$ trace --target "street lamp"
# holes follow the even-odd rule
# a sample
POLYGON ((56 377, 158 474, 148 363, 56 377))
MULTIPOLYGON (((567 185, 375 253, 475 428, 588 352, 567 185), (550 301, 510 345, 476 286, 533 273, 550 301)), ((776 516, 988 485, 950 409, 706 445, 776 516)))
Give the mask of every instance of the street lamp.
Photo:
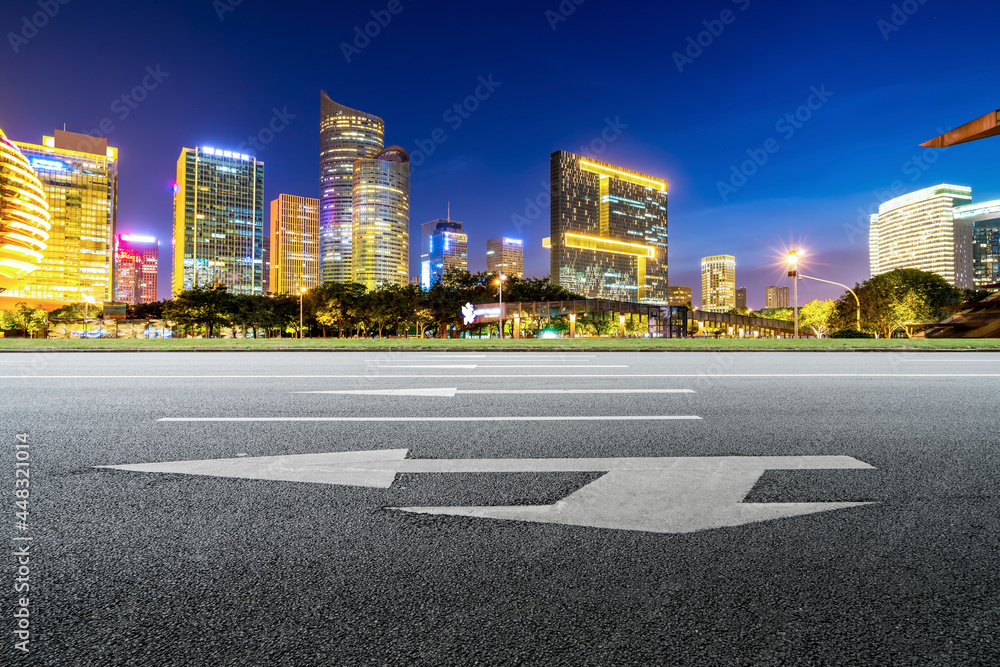
POLYGON ((306 288, 300 288, 299 291, 300 313, 300 326, 299 337, 301 341, 303 338, 303 296, 306 291, 306 288))
POLYGON ((620 314, 619 318, 620 324, 620 333, 622 338, 626 337, 625 336, 625 316, 624 314, 620 314))
POLYGON ((793 299, 794 315, 794 335, 795 339, 799 339, 799 321, 797 297, 797 286, 798 278, 797 263, 801 253, 801 250, 793 250, 788 253, 788 263, 790 267, 788 276, 793 278, 793 289, 794 295, 793 299))
POLYGON ((88 294, 84 294, 83 299, 85 303, 85 333, 84 337, 88 337, 89 331, 89 304, 95 303, 93 297, 88 294))
POLYGON ((500 274, 498 278, 496 279, 495 284, 499 286, 500 317, 500 324, 499 335, 500 339, 504 339, 504 315, 502 289, 503 281, 507 280, 505 275, 500 274))
POLYGON ((861 332, 860 319, 861 310, 860 305, 860 301, 856 293, 844 284, 799 274, 799 279, 805 278, 817 281, 842 287, 852 294, 856 301, 857 307, 856 318, 857 326, 857 330, 861 332))

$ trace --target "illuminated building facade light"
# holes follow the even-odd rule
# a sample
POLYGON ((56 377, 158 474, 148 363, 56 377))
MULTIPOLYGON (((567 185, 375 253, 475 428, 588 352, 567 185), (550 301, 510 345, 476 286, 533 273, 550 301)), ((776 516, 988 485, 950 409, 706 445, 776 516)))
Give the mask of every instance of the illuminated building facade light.
POLYGON ((489 273, 520 277, 524 276, 524 240, 503 237, 487 240, 487 272, 489 273))
POLYGON ((269 251, 270 273, 269 285, 271 292, 280 295, 298 295, 301 288, 310 289, 320 285, 320 203, 318 199, 285 194, 281 194, 271 202, 269 251))
POLYGON ((955 217, 956 208, 971 203, 972 192, 970 187, 943 184, 914 192, 886 202, 879 207, 879 212, 871 217, 869 245, 871 272, 873 276, 899 269, 912 268, 937 274, 957 288, 973 288, 973 217, 955 217))
POLYGON ((43 186, 27 157, 0 131, 0 293, 23 285, 25 280, 40 268, 47 248, 51 228, 49 206, 43 186))
POLYGON ((735 273, 736 261, 734 256, 728 255, 719 255, 702 258, 702 311, 724 313, 736 308, 736 288, 735 273))
POLYGON ((409 205, 410 161, 407 152, 399 146, 391 146, 372 158, 359 159, 354 162, 353 207, 352 280, 371 289, 381 285, 407 285, 409 256, 409 205))
POLYGON ((159 242, 155 237, 120 233, 117 237, 116 252, 116 301, 132 304, 150 303, 157 301, 159 248, 159 242))
POLYGON ((693 288, 690 286, 676 286, 672 285, 668 288, 669 300, 669 305, 682 307, 691 305, 693 307, 693 288))
POLYGON ((374 157, 384 149, 384 121, 379 117, 341 105, 333 101, 325 92, 321 90, 320 143, 320 244, 322 281, 348 282, 352 281, 353 210, 354 163, 359 159, 374 157))
POLYGON ((430 289, 436 279, 440 278, 449 269, 468 269, 467 235, 464 231, 463 222, 447 219, 439 219, 421 224, 421 288, 426 291, 430 289))
POLYGON ((264 162, 238 152, 199 147, 182 149, 177 164, 176 189, 174 203, 172 292, 174 296, 193 287, 210 287, 224 283, 234 294, 263 295, 264 272, 263 206, 264 162))
MULTIPOLYGON (((38 252, 39 265, 23 283, 5 292, 4 296, 47 301, 80 302, 85 296, 101 302, 114 300, 114 250, 117 208, 118 150, 107 145, 107 139, 57 130, 52 135, 43 137, 41 144, 12 142, 31 166, 43 190, 49 214, 44 251, 32 245, 29 253, 16 259, 23 262, 38 252)), ((10 230, 21 234, 27 230, 10 230)))
POLYGON ((550 234, 543 246, 550 248, 550 274, 554 283, 587 297, 665 305, 669 304, 668 283, 668 187, 665 181, 642 173, 564 151, 551 153, 550 162, 552 176, 550 234))
POLYGON ((954 212, 956 223, 961 224, 971 220, 973 227, 973 280, 977 288, 1000 284, 1000 200, 955 207, 954 212))

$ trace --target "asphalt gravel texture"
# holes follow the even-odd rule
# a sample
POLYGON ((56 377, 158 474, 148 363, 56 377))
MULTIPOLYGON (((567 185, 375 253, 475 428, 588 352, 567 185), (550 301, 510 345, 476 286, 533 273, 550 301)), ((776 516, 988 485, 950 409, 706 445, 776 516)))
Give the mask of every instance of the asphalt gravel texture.
POLYGON ((259 353, 104 353, 0 354, 0 522, 12 554, 14 538, 31 536, 30 653, 15 649, 17 558, 0 555, 0 665, 909 665, 1000 665, 1000 410, 1000 353, 382 353, 259 353), (599 477, 601 473, 400 474, 390 489, 110 470, 95 466, 400 448, 412 458, 488 458, 848 455, 875 467, 871 470, 768 471, 753 488, 746 502, 873 502, 865 506, 682 535, 399 512, 394 506, 550 505, 599 477), (165 417, 332 417, 584 416, 694 415, 692 421, 347 422, 162 422, 165 417), (695 390, 690 394, 459 394, 453 397, 300 394, 294 392, 435 387, 488 390, 673 388, 695 390), (26 531, 15 529, 15 451, 19 432, 30 442, 30 517, 26 531), (402 368, 475 364, 477 368, 402 368))

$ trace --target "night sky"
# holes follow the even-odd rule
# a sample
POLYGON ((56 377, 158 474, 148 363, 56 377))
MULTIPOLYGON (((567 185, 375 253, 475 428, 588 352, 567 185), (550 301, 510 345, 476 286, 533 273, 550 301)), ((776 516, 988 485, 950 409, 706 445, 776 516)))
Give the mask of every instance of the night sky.
MULTIPOLYGON (((120 149, 119 231, 161 237, 160 297, 168 297, 174 166, 182 146, 238 147, 253 137, 265 166, 265 204, 281 193, 318 197, 319 89, 340 103, 383 117, 387 144, 402 144, 415 160, 411 189, 411 275, 417 275, 419 224, 447 214, 467 224, 471 271, 485 269, 485 240, 502 234, 525 238, 527 274, 547 276, 548 190, 550 152, 564 148, 666 179, 670 186, 670 283, 693 286, 698 301, 701 256, 735 254, 738 286, 749 288, 749 306, 760 309, 766 285, 791 283, 774 264, 781 249, 798 242, 811 251, 811 274, 851 284, 868 278, 867 226, 861 213, 893 195, 945 182, 972 186, 974 202, 1000 198, 996 164, 1000 139, 924 153, 917 144, 1000 107, 996 1, 917 0, 895 3, 866 0, 823 2, 740 0, 653 3, 603 0, 290 2, 186 0, 155 3, 67 0, 4 0, 0 14, 0 127, 14 140, 36 142, 57 127, 84 133, 105 128, 110 144, 120 149), (357 43, 355 31, 374 21, 372 11, 386 23, 357 43), (747 165, 745 181, 732 175, 753 154, 763 165, 747 165), (145 83, 138 103, 120 99, 145 83), (439 127, 446 139, 432 142, 439 127)), ((842 290, 803 282, 800 299, 836 297, 842 290)))

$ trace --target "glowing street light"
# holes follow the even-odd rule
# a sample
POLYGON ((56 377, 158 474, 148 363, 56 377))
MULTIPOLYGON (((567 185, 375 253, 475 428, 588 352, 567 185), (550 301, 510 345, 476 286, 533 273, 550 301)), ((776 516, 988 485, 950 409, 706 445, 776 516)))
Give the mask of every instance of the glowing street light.
POLYGON ((625 336, 625 316, 624 314, 620 314, 619 318, 620 322, 620 329, 621 337, 624 338, 625 336))
POLYGON ((504 312, 502 290, 503 282, 508 278, 501 273, 494 283, 499 286, 500 316, 500 324, 499 335, 500 339, 504 339, 504 312))
POLYGON ((302 341, 304 332, 303 329, 303 295, 307 292, 306 288, 300 288, 299 291, 300 313, 300 326, 299 337, 302 341))
POLYGON ((88 294, 84 294, 83 299, 85 303, 85 337, 90 337, 86 334, 89 334, 89 305, 95 303, 93 297, 88 294))
POLYGON ((795 339, 799 339, 799 321, 797 297, 797 287, 798 277, 797 264, 799 259, 802 254, 801 250, 796 249, 788 252, 787 257, 789 268, 788 276, 793 278, 793 289, 794 295, 793 299, 794 315, 794 335, 795 339))

